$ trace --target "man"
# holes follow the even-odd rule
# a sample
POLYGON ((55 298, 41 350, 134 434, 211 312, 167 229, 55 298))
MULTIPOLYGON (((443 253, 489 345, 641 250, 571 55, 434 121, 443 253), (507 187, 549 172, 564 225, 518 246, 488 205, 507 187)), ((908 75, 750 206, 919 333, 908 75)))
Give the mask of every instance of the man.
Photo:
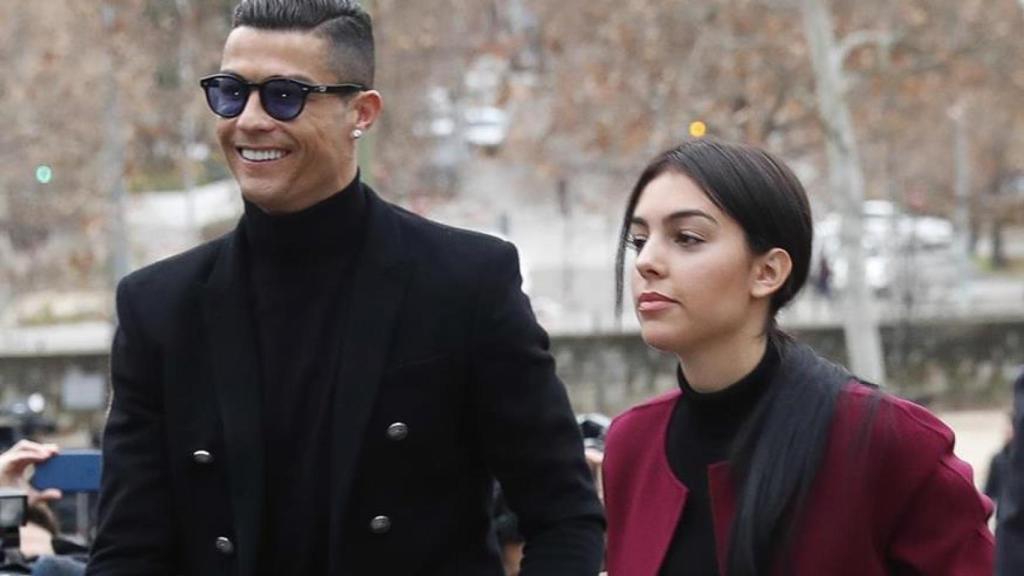
POLYGON ((117 296, 119 323, 112 351, 112 402, 104 440, 104 474, 96 535, 88 575, 233 574, 371 575, 502 574, 490 517, 493 477, 501 481, 527 541, 523 575, 595 574, 601 561, 603 517, 583 455, 580 435, 547 349, 547 339, 522 292, 514 247, 487 236, 440 226, 386 203, 358 179, 355 142, 376 122, 383 101, 373 88, 373 39, 369 16, 351 0, 245 0, 237 6, 218 74, 202 80, 210 108, 220 116, 216 133, 246 202, 239 228, 224 237, 130 275, 121 282, 117 296))
POLYGON ((1016 381, 1014 387, 1014 433, 1009 449, 1009 460, 1006 466, 998 503, 998 514, 999 520, 996 532, 996 576, 1008 576, 1024 574, 1024 371, 1016 381))

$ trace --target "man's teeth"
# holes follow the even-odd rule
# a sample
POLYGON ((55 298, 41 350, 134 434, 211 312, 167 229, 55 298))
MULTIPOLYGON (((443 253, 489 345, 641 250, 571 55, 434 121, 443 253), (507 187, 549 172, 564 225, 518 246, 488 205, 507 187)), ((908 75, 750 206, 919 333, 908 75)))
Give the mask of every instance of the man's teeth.
POLYGON ((286 153, 282 150, 257 150, 242 148, 240 150, 241 154, 246 160, 259 162, 276 160, 282 158, 286 153))

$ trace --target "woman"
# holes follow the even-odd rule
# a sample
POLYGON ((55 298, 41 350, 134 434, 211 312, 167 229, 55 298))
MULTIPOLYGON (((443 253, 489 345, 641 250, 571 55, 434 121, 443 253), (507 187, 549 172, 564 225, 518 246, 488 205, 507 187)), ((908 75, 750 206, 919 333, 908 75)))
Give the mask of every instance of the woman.
POLYGON ((953 455, 953 433, 926 409, 876 390, 787 337, 776 327, 775 316, 798 292, 808 276, 812 237, 811 211, 802 185, 782 162, 758 149, 697 139, 660 155, 644 170, 627 203, 617 264, 620 299, 626 248, 636 251, 631 273, 633 300, 645 342, 679 357, 679 389, 629 410, 614 421, 607 439, 603 473, 608 525, 607 565, 611 576, 796 574, 805 575, 948 574, 990 576, 994 542, 986 524, 992 505, 974 488, 969 467, 953 455))

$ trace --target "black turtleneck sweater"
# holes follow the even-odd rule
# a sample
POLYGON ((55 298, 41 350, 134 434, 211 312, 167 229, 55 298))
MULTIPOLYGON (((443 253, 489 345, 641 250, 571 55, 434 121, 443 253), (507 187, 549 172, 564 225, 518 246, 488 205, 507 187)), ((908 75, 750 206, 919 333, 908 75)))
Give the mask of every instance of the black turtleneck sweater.
POLYGON ((692 389, 679 369, 677 375, 682 393, 674 409, 668 429, 666 450, 672 471, 689 490, 683 512, 660 571, 661 576, 719 576, 714 529, 708 489, 708 466, 729 459, 733 443, 739 431, 748 420, 763 397, 779 364, 779 357, 774 345, 769 342, 765 354, 752 372, 734 384, 717 392, 701 393, 692 389))
POLYGON ((266 510, 260 566, 262 574, 326 575, 330 524, 326 500, 330 491, 329 464, 332 397, 335 387, 345 383, 335 381, 343 342, 342 328, 349 309, 352 265, 362 245, 367 198, 358 177, 346 188, 322 202, 296 213, 271 216, 247 201, 242 222, 249 255, 248 275, 261 361, 266 468, 266 510))

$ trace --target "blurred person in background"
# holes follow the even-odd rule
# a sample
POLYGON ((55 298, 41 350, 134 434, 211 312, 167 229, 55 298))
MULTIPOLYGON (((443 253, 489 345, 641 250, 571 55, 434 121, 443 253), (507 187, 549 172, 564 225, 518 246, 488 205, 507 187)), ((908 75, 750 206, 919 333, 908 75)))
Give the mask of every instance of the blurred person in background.
POLYGON ((45 554, 53 554, 51 538, 59 533, 56 518, 45 503, 61 499, 62 495, 59 490, 49 489, 41 492, 34 489, 28 481, 27 474, 34 465, 48 460, 59 452, 59 448, 53 444, 42 444, 26 439, 22 439, 0 455, 0 487, 22 490, 28 495, 28 508, 26 512, 26 525, 21 528, 21 551, 26 556, 39 556, 45 554))
POLYGON ((370 16, 351 0, 245 0, 237 5, 218 73, 200 80, 212 113, 218 114, 217 136, 246 203, 238 228, 221 238, 127 276, 117 289, 118 326, 112 349, 112 401, 103 440, 104 457, 98 526, 87 573, 95 576, 196 574, 299 574, 311 576, 429 574, 489 575, 501 573, 501 556, 492 535, 492 482, 498 478, 525 540, 523 575, 586 576, 596 574, 603 554, 603 516, 564 387, 556 376, 547 338, 522 291, 517 252, 511 244, 488 236, 439 225, 387 203, 359 178, 356 144, 376 122, 383 98, 374 88, 374 44, 370 16))
POLYGON ((1002 490, 1006 483, 1013 440, 1014 414, 1012 410, 1008 415, 1008 420, 1006 440, 1003 446, 990 460, 988 472, 983 491, 993 502, 996 506, 996 516, 1000 516, 999 505, 1002 490))
POLYGON ((803 187, 784 163, 758 148, 697 139, 661 154, 646 167, 627 201, 617 262, 620 303, 626 248, 636 252, 630 275, 634 306, 646 344, 678 356, 678 389, 617 416, 608 433, 603 465, 608 534, 608 571, 611 576, 755 575, 862 576, 897 574, 990 576, 993 568, 993 538, 986 524, 993 507, 974 487, 969 466, 953 454, 953 432, 926 409, 876 389, 789 337, 776 326, 776 313, 796 296, 807 278, 812 252, 812 213, 803 187))
POLYGON ((59 490, 53 489, 38 491, 33 488, 26 477, 33 466, 45 461, 59 453, 59 448, 54 444, 44 444, 22 439, 0 455, 0 487, 22 490, 28 495, 28 505, 25 516, 25 525, 20 528, 20 552, 28 561, 26 565, 31 567, 31 574, 39 576, 77 576, 84 573, 84 558, 79 555, 86 549, 76 544, 60 538, 60 528, 58 520, 46 503, 58 500, 63 496, 59 490), (54 554, 67 554, 67 557, 59 557, 54 554))
POLYGON ((997 544, 996 576, 1016 576, 1024 573, 1024 372, 1022 372, 1014 384, 1014 430, 1009 449, 1009 456, 1000 492, 998 522, 996 533, 997 544))

